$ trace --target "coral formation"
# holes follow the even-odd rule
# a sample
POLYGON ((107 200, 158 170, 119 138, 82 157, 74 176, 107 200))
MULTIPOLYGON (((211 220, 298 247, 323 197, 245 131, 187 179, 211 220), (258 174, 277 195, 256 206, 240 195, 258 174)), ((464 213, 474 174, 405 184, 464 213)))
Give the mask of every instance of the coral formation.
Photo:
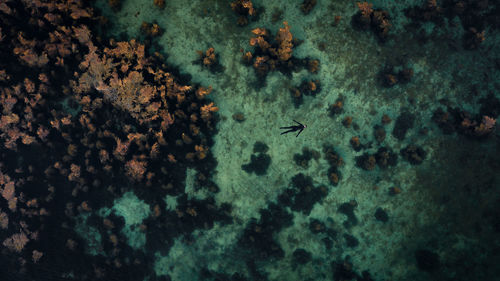
POLYGON ((485 31, 487 25, 493 23, 493 26, 498 26, 498 5, 493 1, 475 1, 453 0, 448 0, 438 4, 437 0, 427 0, 423 5, 410 7, 405 10, 405 15, 419 25, 424 22, 432 22, 441 28, 445 28, 445 18, 449 21, 456 17, 460 19, 461 24, 464 31, 462 41, 464 49, 471 50, 478 49, 485 40, 485 31))
POLYGON ((384 147, 380 147, 375 154, 365 153, 362 155, 355 158, 356 162, 356 166, 369 171, 374 170, 377 164, 381 169, 385 169, 391 166, 395 166, 397 163, 397 155, 390 148, 384 147))
MULTIPOLYGON (((469 112, 461 110, 457 108, 448 108, 446 112, 441 108, 437 108, 433 114, 432 119, 443 131, 446 134, 457 132, 466 136, 477 139, 484 139, 492 135, 496 127, 496 117, 491 117, 487 115, 480 115, 472 116, 469 112)), ((498 115, 497 110, 495 108, 495 101, 494 98, 489 106, 488 104, 489 109, 483 108, 483 111, 489 111, 488 113, 492 115, 498 115)))
POLYGON ((381 207, 377 208, 375 213, 374 215, 377 220, 382 222, 385 223, 389 220, 389 217, 386 211, 384 211, 381 207))
POLYGON ((358 204, 355 200, 351 200, 351 201, 343 203, 338 207, 338 212, 339 212, 343 214, 348 218, 343 223, 343 225, 347 228, 349 228, 358 224, 359 222, 354 212, 358 204))
POLYGON ((302 4, 301 3, 300 8, 302 12, 302 13, 306 15, 310 13, 313 8, 314 8, 317 3, 317 1, 315 0, 304 0, 302 4))
POLYGON ((294 251, 292 255, 293 259, 293 264, 300 264, 302 265, 307 263, 311 261, 312 258, 311 253, 307 252, 306 250, 302 249, 299 248, 294 251))
POLYGON ((385 42, 388 36, 389 30, 391 26, 389 15, 387 11, 380 9, 373 9, 373 4, 366 2, 356 2, 359 10, 352 18, 354 26, 360 29, 365 30, 370 29, 376 34, 378 38, 381 42, 385 42))
POLYGON ((339 168, 343 166, 344 165, 344 161, 342 157, 337 153, 333 147, 329 145, 325 145, 323 148, 324 158, 326 159, 330 166, 328 170, 328 177, 330 181, 330 182, 333 186, 337 186, 339 182, 341 179, 341 174, 339 168))
POLYGON ((325 232, 326 228, 325 224, 318 220, 314 219, 313 219, 310 221, 309 228, 313 234, 314 233, 317 234, 317 233, 321 233, 325 232))
POLYGON ((427 21, 431 21, 439 25, 443 23, 443 11, 442 7, 438 5, 436 0, 428 0, 421 6, 414 6, 409 8, 405 10, 405 15, 410 18, 416 21, 420 21, 424 22, 427 21))
POLYGON ((398 84, 405 84, 410 82, 414 74, 413 69, 408 67, 401 66, 397 66, 388 65, 383 68, 379 74, 381 82, 384 87, 392 87, 398 84))
POLYGON ((321 90, 321 85, 319 81, 317 80, 312 80, 310 81, 302 81, 302 83, 297 87, 292 87, 290 90, 293 101, 296 108, 297 108, 303 103, 303 99, 304 95, 308 96, 312 96, 315 97, 321 90))
POLYGON ((344 98, 342 97, 338 97, 335 102, 334 104, 330 105, 329 110, 329 115, 332 117, 336 115, 340 114, 344 112, 344 98))
POLYGON ((142 22, 140 29, 142 33, 148 37, 155 37, 159 36, 163 34, 163 29, 156 23, 154 23, 142 22))
POLYGON ((417 165, 422 163, 426 156, 426 152, 420 147, 413 144, 410 144, 401 150, 401 154, 403 158, 411 164, 413 165, 417 165))
POLYGON ((384 114, 381 119, 381 121, 382 125, 386 125, 390 123, 391 123, 392 119, 386 114, 384 114))
POLYGON ((350 139, 350 144, 352 148, 356 151, 360 151, 363 147, 363 146, 360 142, 359 136, 355 136, 350 139))
POLYGON ((351 125, 353 121, 353 118, 350 116, 346 116, 342 121, 343 126, 347 128, 349 128, 351 125))
POLYGON ((238 121, 236 122, 241 122, 245 121, 245 118, 243 113, 239 112, 240 113, 236 113, 232 115, 233 120, 238 121))
POLYGON ((339 15, 335 15, 337 16, 334 16, 334 26, 340 25, 339 24, 340 22, 342 18, 343 17, 339 15))
POLYGON ((382 169, 384 169, 390 166, 396 166, 397 162, 397 154, 395 154, 392 150, 392 149, 385 147, 380 147, 375 154, 375 157, 377 165, 382 169))
POLYGON ((269 72, 277 70, 288 75, 293 71, 297 71, 301 68, 307 67, 312 72, 317 71, 318 63, 310 59, 298 59, 293 56, 293 49, 301 43, 300 41, 294 38, 290 30, 290 27, 286 21, 283 22, 284 27, 280 27, 273 39, 269 30, 264 28, 256 28, 251 30, 255 37, 250 38, 249 45, 255 48, 254 52, 244 52, 242 59, 245 64, 252 65, 259 79, 264 80, 269 72))
POLYGON ((319 152, 310 149, 306 147, 305 146, 302 150, 302 154, 294 154, 293 158, 296 164, 297 165, 305 169, 309 168, 309 163, 311 159, 313 159, 318 160, 320 156, 319 152))
POLYGON ((165 0, 154 0, 154 5, 160 9, 164 9, 165 7, 165 0))
POLYGON ((315 74, 319 71, 320 64, 319 60, 315 59, 309 59, 311 60, 307 60, 307 67, 309 72, 315 74))
POLYGON ((374 155, 371 155, 367 153, 364 154, 356 157, 356 166, 357 166, 365 170, 366 170, 370 171, 375 169, 376 165, 376 159, 374 155))
POLYGON ((383 142, 385 140, 386 136, 386 132, 384 128, 385 127, 383 127, 379 125, 375 125, 374 127, 374 131, 373 132, 375 140, 379 143, 383 142))
POLYGON ((268 209, 264 209, 260 211, 260 220, 253 220, 248 224, 238 242, 240 246, 246 249, 250 249, 251 252, 249 253, 251 257, 260 260, 266 260, 272 258, 280 259, 284 257, 284 252, 275 240, 273 236, 274 233, 279 232, 279 230, 292 224, 293 216, 286 210, 277 204, 272 203, 268 207, 268 209))
POLYGON ((355 237, 353 235, 347 234, 345 234, 343 235, 346 242, 346 246, 352 248, 354 248, 358 246, 359 244, 359 240, 355 237))
POLYGON ((253 172, 257 175, 261 176, 266 174, 268 168, 271 163, 271 158, 266 152, 268 148, 266 144, 257 141, 254 145, 254 154, 251 155, 250 163, 241 165, 241 168, 248 173, 252 173, 253 172))
POLYGON ((248 24, 250 18, 251 20, 255 20, 257 13, 256 9, 253 6, 253 4, 251 0, 237 0, 230 3, 231 9, 239 16, 237 22, 238 26, 244 26, 248 24))
POLYGON ((399 140, 403 140, 410 129, 413 128, 414 124, 415 116, 409 112, 407 111, 403 111, 397 118, 393 129, 392 134, 395 138, 399 140))
POLYGON ((223 66, 219 63, 218 54, 215 53, 215 49, 213 47, 209 47, 205 52, 201 51, 197 51, 199 58, 196 62, 197 63, 208 69, 213 72, 219 72, 223 71, 223 66))
POLYGON ((278 201, 280 205, 289 206, 291 210, 296 212, 300 212, 306 215, 310 213, 316 203, 320 202, 327 194, 328 192, 326 188, 322 186, 316 187, 313 185, 312 178, 301 173, 299 173, 292 178, 292 188, 287 189, 278 197, 278 201))

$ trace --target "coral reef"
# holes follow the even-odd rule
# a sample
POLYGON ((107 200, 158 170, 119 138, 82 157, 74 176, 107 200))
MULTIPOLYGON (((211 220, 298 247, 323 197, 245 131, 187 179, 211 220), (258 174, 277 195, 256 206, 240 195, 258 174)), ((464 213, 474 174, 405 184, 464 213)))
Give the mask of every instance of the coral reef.
POLYGON ((158 7, 158 8, 163 10, 165 7, 165 0, 154 0, 153 2, 156 7, 158 7))
POLYGON ((271 258, 280 259, 284 257, 284 252, 274 238, 273 235, 278 232, 283 228, 291 225, 293 220, 293 215, 279 205, 273 203, 268 206, 268 209, 264 209, 260 211, 260 220, 253 220, 248 224, 238 242, 239 246, 250 250, 250 257, 260 260, 266 260, 271 258))
POLYGON ((334 16, 334 26, 340 25, 339 24, 340 22, 342 18, 343 17, 339 15, 335 15, 337 16, 334 16))
POLYGON ((383 127, 379 125, 375 125, 374 127, 374 131, 373 132, 375 140, 379 143, 383 142, 385 140, 386 136, 386 132, 384 128, 385 127, 383 127))
POLYGON ((338 97, 335 102, 334 104, 330 105, 329 110, 329 115, 332 117, 336 115, 340 114, 344 112, 344 97, 338 97))
MULTIPOLYGON (((480 115, 472 116, 469 112, 460 110, 461 109, 449 107, 446 112, 441 108, 436 109, 433 114, 432 119, 442 130, 446 134, 450 134, 454 132, 457 132, 468 137, 478 139, 484 139, 492 135, 496 127, 496 117, 492 117, 485 115, 480 115)), ((483 111, 489 111, 492 115, 499 114, 495 108, 495 100, 492 100, 492 104, 489 105, 490 109, 483 108, 483 111)))
POLYGON ((345 128, 349 128, 351 125, 353 121, 353 118, 351 116, 347 116, 342 120, 342 124, 345 128))
POLYGON ((356 166, 365 170, 369 171, 374 170, 377 164, 381 169, 385 169, 391 166, 395 166, 397 163, 397 155, 390 148, 384 147, 380 147, 375 154, 365 153, 362 155, 355 158, 356 162, 356 166))
POLYGON ((403 140, 407 134, 408 130, 412 129, 414 125, 415 116, 407 111, 403 111, 397 118, 393 129, 392 134, 395 138, 399 140, 403 140))
POLYGON ((331 264, 333 275, 333 280, 346 280, 369 281, 375 281, 371 277, 370 273, 366 270, 359 274, 355 272, 353 264, 351 261, 351 258, 348 254, 344 259, 337 261, 333 261, 331 264))
POLYGON ((197 51, 199 58, 195 63, 197 63, 208 69, 213 72, 222 72, 223 68, 221 64, 219 63, 218 54, 216 54, 215 50, 213 47, 209 47, 205 52, 201 51, 197 51))
POLYGON ((307 252, 306 250, 302 249, 299 248, 294 251, 292 255, 293 258, 292 263, 294 264, 298 264, 302 265, 307 263, 311 261, 312 259, 311 253, 307 252))
POLYGON ((0 62, 0 101, 1 105, 0 128, 0 220, 2 251, 12 257, 2 265, 17 269, 9 276, 17 280, 25 280, 51 271, 74 276, 74 280, 92 280, 122 278, 144 279, 151 268, 143 251, 132 248, 127 241, 123 223, 109 214, 100 219, 95 212, 110 207, 115 199, 130 191, 152 206, 155 215, 136 227, 147 237, 146 248, 150 250, 159 239, 170 245, 176 237, 189 234, 197 228, 212 227, 215 220, 227 224, 229 205, 215 207, 212 195, 203 200, 189 199, 184 195, 183 184, 188 166, 196 171, 195 189, 204 188, 211 195, 219 190, 210 178, 210 173, 216 165, 210 151, 218 108, 206 98, 212 89, 181 84, 165 65, 160 53, 149 54, 145 45, 133 40, 128 41, 105 40, 95 34, 98 19, 87 1, 38 1, 3 1, 0 5, 0 50, 7 55, 0 62), (77 217, 87 217, 87 226, 96 229, 96 235, 102 238, 95 250, 99 255, 83 252, 89 245, 76 233, 77 217), (178 196, 175 210, 166 211, 164 198, 167 194, 178 196), (43 264, 43 268, 33 267, 34 262, 43 264))
POLYGON ((442 1, 440 6, 436 0, 428 0, 421 6, 415 6, 405 9, 405 14, 408 18, 412 19, 415 24, 419 25, 423 22, 433 22, 441 28, 445 27, 445 19, 450 21, 455 17, 459 18, 462 26, 465 31, 463 35, 462 41, 464 49, 474 50, 480 47, 482 42, 484 42, 486 26, 490 24, 494 26, 498 27, 498 3, 494 1, 476 1, 450 0, 442 1))
POLYGON ((405 84, 410 82, 414 74, 413 69, 408 67, 401 66, 397 66, 387 65, 380 71, 379 76, 381 83, 384 87, 392 87, 398 84, 405 84))
POLYGON ((376 219, 377 220, 382 222, 385 223, 389 220, 389 217, 386 211, 385 212, 381 207, 377 208, 375 213, 374 215, 376 219))
POLYGON ((376 159, 374 155, 371 155, 367 153, 364 154, 356 157, 356 166, 357 166, 365 170, 366 170, 370 171, 375 169, 376 165, 376 159))
MULTIPOLYGON (((409 109, 395 107, 396 102, 385 103, 391 96, 360 96, 371 90, 354 71, 362 67, 361 75, 376 72, 384 60, 374 55, 390 55, 393 47, 414 58, 419 82, 452 74, 446 66, 415 57, 425 52, 404 49, 408 35, 375 50, 342 45, 348 26, 331 27, 339 22, 349 8, 332 1, 325 11, 312 11, 326 19, 299 16, 300 1, 289 7, 266 3, 270 11, 257 11, 250 0, 231 1, 231 9, 239 16, 238 25, 245 25, 263 15, 263 19, 281 22, 284 15, 302 18, 319 26, 298 31, 307 36, 312 53, 320 53, 323 59, 297 58, 299 43, 287 22, 274 34, 263 28, 244 27, 246 33, 252 31, 251 52, 242 50, 243 62, 253 67, 261 87, 270 71, 282 72, 294 81, 282 81, 282 74, 274 75, 266 92, 289 88, 296 108, 305 100, 307 106, 295 114, 309 113, 309 123, 328 140, 320 152, 314 150, 319 140, 298 138, 281 142, 283 148, 276 147, 278 138, 265 141, 273 148, 257 141, 240 165, 246 174, 230 165, 239 155, 227 155, 228 147, 245 148, 249 139, 238 135, 263 119, 276 115, 266 107, 252 108, 257 102, 276 103, 275 111, 285 110, 281 98, 244 96, 248 71, 227 57, 235 71, 229 80, 206 72, 221 69, 218 54, 230 55, 243 38, 227 20, 229 6, 217 7, 217 1, 187 5, 181 1, 168 2, 168 14, 163 0, 148 1, 147 14, 128 2, 109 0, 99 2, 103 15, 92 9, 93 0, 4 0, 0 4, 0 105, 0 250, 1 280, 63 279, 74 280, 359 280, 374 280, 367 271, 359 273, 352 262, 370 264, 371 242, 381 240, 391 249, 391 270, 385 270, 383 262, 375 264, 377 278, 391 276, 402 281, 400 269, 414 275, 417 268, 449 279, 450 261, 443 256, 457 244, 435 246, 443 241, 423 231, 447 219, 454 204, 462 206, 459 196, 467 193, 490 225, 474 222, 471 232, 500 231, 496 198, 480 201, 473 197, 492 187, 496 176, 463 164, 487 164, 493 171, 499 164, 493 157, 483 162, 471 157, 473 148, 484 151, 481 156, 490 154, 488 144, 496 145, 500 101, 495 98, 493 76, 499 68, 492 63, 478 89, 491 92, 484 98, 473 92, 469 101, 459 90, 450 102, 441 99, 442 108, 436 110, 432 119, 444 132, 461 136, 442 136, 428 120, 428 109, 436 105, 421 92, 436 85, 408 85, 409 109), (191 84, 189 75, 178 75, 201 68, 188 65, 195 56, 194 49, 186 49, 178 68, 169 64, 157 39, 163 32, 180 31, 163 18, 156 23, 150 14, 195 21, 186 31, 196 30, 201 23, 199 49, 220 45, 199 51, 198 63, 203 66, 195 81, 215 81, 215 86, 191 84), (418 228, 402 229, 418 235, 388 235, 410 213, 405 210, 410 199, 422 206, 437 206, 430 219, 420 216, 418 228), (113 40, 105 18, 111 8, 110 22, 116 17, 136 17, 133 25, 113 40), (217 138, 217 152, 221 150, 219 168, 229 166, 230 174, 215 174, 218 164, 212 148, 217 130, 234 130, 229 138, 217 138), (450 193, 442 193, 437 171, 447 174, 464 171, 465 176, 447 183, 450 193), (477 147, 466 147, 453 159, 451 144, 464 139, 477 147), (221 85, 239 92, 236 98, 223 94, 213 102, 210 93, 220 91, 221 85), (393 263, 410 249, 410 262, 393 263), (391 171, 399 156, 408 162, 391 171), (415 168, 430 156, 431 151, 435 162, 415 168), (187 270, 193 274, 170 276, 171 272, 187 270), (444 162, 429 177, 426 170, 444 162), (127 38, 141 26, 137 40, 127 38), (376 231, 366 240, 366 226, 376 231), (376 198, 378 205, 366 204, 368 198, 376 198), (321 32, 334 30, 338 39, 321 32), (170 261, 166 266, 157 260, 160 256, 170 261), (310 100, 323 90, 313 105, 306 102, 310 100), (216 31, 227 28, 229 38, 216 31), (179 14, 173 14, 173 8, 182 4, 179 14), (431 239, 425 244, 412 236, 431 239), (351 168, 354 163, 370 173, 351 168), (215 179, 224 183, 220 193, 215 179), (166 275, 154 276, 159 267, 166 275), (449 167, 453 160, 461 165, 449 167), (351 261, 348 253, 357 253, 351 261)), ((443 23, 448 17, 462 20, 464 49, 477 49, 489 44, 499 26, 497 1, 442 0, 431 0, 409 12, 414 21, 443 23)), ((391 24, 389 14, 366 2, 358 4, 359 11, 353 18, 354 26, 372 30, 381 41, 388 41, 391 24)), ((413 70, 407 64, 383 68, 381 80, 394 94, 413 78, 413 70)), ((311 12, 317 1, 304 0, 300 8, 304 14, 311 12)), ((475 273, 495 262, 460 269, 475 273)), ((477 257, 467 252, 467 258, 457 256, 456 260, 468 262, 477 257)), ((271 126, 270 122, 254 132, 258 135, 271 126)), ((388 5, 392 15, 402 6, 388 5)), ((166 33, 161 41, 177 40, 166 33)), ((494 249, 478 259, 484 261, 494 249)), ((168 55, 177 55, 176 45, 168 55)), ((435 96, 447 95, 441 88, 435 96)), ((188 47, 193 41, 179 40, 188 47)), ((455 52, 452 59, 462 59, 455 52)))
POLYGON ((302 154, 294 154, 293 158, 295 163, 299 166, 305 169, 309 168, 309 163, 311 159, 313 159, 318 160, 320 157, 320 153, 314 150, 312 150, 306 147, 305 146, 302 150, 302 154))
POLYGON ((343 225, 347 228, 349 228, 358 224, 359 222, 354 212, 358 204, 355 200, 351 200, 351 201, 343 203, 338 207, 338 212, 339 212, 343 214, 348 218, 343 223, 343 225))
POLYGON ((328 172, 328 177, 332 185, 337 186, 339 182, 341 179, 341 174, 339 169, 344 165, 344 161, 342 157, 337 153, 333 147, 329 145, 325 145, 323 148, 324 157, 330 165, 328 172))
POLYGON ((415 6, 405 9, 405 15, 410 18, 416 21, 423 21, 421 22, 431 21, 439 25, 443 24, 443 8, 438 5, 436 0, 428 0, 421 6, 415 6))
POLYGON ((403 158, 411 164, 413 165, 417 165, 422 163, 426 156, 426 152, 420 147, 413 144, 410 144, 401 150, 401 154, 403 158))
POLYGON ((278 201, 281 205, 285 206, 289 206, 291 210, 296 212, 300 212, 306 215, 310 213, 316 203, 320 202, 328 193, 327 189, 323 186, 315 187, 312 182, 312 178, 301 173, 299 173, 292 178, 292 188, 288 188, 278 197, 278 201))
POLYGON ((306 15, 310 13, 313 8, 314 8, 317 3, 317 1, 315 0, 304 0, 302 4, 301 3, 300 8, 303 14, 306 15))
POLYGON ((201 51, 197 51, 197 52, 200 56, 200 60, 201 59, 204 66, 209 67, 217 63, 216 54, 215 55, 215 50, 212 46, 205 51, 206 52, 201 51))
POLYGON ((392 150, 392 149, 385 147, 380 147, 375 154, 375 157, 377 165, 382 169, 384 169, 390 166, 396 166, 397 162, 397 154, 395 154, 392 150))
POLYGON ((359 136, 355 136, 350 139, 350 144, 352 148, 356 151, 360 151, 363 147, 364 146, 360 143, 360 139, 359 136))
POLYGON ((312 96, 315 97, 321 90, 321 85, 319 81, 317 80, 311 80, 309 81, 302 81, 302 83, 297 87, 292 87, 290 90, 293 101, 296 108, 297 108, 303 103, 303 99, 304 95, 308 96, 312 96))
POLYGON ((157 37, 162 35, 164 31, 163 30, 157 23, 154 23, 142 22, 140 29, 142 34, 143 34, 147 37, 157 37))
POLYGON ((293 37, 288 24, 285 20, 283 23, 284 27, 280 28, 273 39, 269 30, 264 28, 256 28, 251 31, 256 36, 249 39, 249 45, 256 48, 253 53, 248 51, 243 54, 242 59, 245 64, 252 65, 258 78, 265 81, 266 76, 269 72, 277 70, 285 74, 290 75, 292 71, 298 71, 306 66, 313 73, 318 70, 319 61, 307 58, 305 59, 300 59, 293 57, 293 48, 297 47, 301 42, 293 37))
POLYGON ((266 174, 268 168, 271 163, 271 158, 266 152, 268 148, 266 144, 257 141, 254 145, 254 154, 251 155, 250 163, 241 165, 241 168, 248 173, 252 173, 253 172, 257 175, 261 176, 266 174))
POLYGON ((257 15, 257 11, 256 10, 253 6, 253 4, 251 0, 237 0, 230 3, 231 8, 238 16, 237 24, 240 26, 244 26, 248 24, 249 23, 249 19, 251 20, 255 20, 257 15))
POLYGON ((389 30, 391 26, 389 15, 387 11, 380 9, 373 9, 373 4, 366 2, 356 2, 359 10, 352 18, 352 22, 355 27, 364 30, 371 29, 375 33, 377 37, 381 42, 385 42, 388 36, 389 30))
POLYGON ((390 123, 391 123, 392 119, 386 114, 384 114, 381 119, 381 121, 382 125, 386 125, 390 123))
POLYGON ((318 73, 320 66, 320 61, 316 59, 308 59, 306 62, 308 71, 311 73, 316 74, 318 73))
POLYGON ((241 122, 245 121, 245 118, 243 113, 239 112, 234 114, 233 113, 232 117, 234 121, 241 122))
POLYGON ((355 237, 352 235, 348 234, 344 234, 343 236, 345 240, 346 244, 346 246, 350 248, 354 248, 358 246, 359 244, 359 240, 355 237))

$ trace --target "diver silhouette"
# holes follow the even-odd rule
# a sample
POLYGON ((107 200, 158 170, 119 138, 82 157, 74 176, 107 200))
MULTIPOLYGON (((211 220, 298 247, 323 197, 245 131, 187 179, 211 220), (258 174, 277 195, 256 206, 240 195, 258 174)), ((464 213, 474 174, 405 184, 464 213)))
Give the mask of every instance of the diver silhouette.
POLYGON ((294 132, 298 130, 300 130, 296 136, 297 138, 299 135, 303 130, 303 129, 307 128, 307 126, 302 124, 299 122, 295 120, 292 120, 295 122, 300 125, 289 126, 287 127, 280 127, 280 129, 287 129, 287 131, 281 133, 280 135, 286 134, 290 132, 294 132))

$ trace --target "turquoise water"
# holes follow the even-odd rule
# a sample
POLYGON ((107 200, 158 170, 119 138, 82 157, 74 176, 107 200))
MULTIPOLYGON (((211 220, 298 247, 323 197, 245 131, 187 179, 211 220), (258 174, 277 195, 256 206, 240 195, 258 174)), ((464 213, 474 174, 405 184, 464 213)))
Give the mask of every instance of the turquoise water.
MULTIPOLYGON (((160 160, 151 160, 146 169, 154 172, 153 184, 129 179, 122 170, 114 169, 112 175, 93 186, 91 175, 84 185, 90 186, 89 197, 83 197, 93 208, 87 212, 76 208, 84 199, 71 194, 72 182, 56 199, 75 203, 75 213, 64 220, 64 232, 70 232, 60 244, 68 246, 67 238, 79 241, 76 251, 46 252, 40 264, 32 263, 19 275, 9 272, 6 278, 34 275, 31 280, 45 280, 63 277, 72 280, 97 280, 99 270, 109 280, 328 280, 498 280, 500 258, 499 181, 500 155, 498 129, 493 128, 484 136, 462 128, 447 135, 432 118, 437 109, 457 108, 471 113, 479 124, 485 115, 496 119, 500 113, 499 90, 500 67, 498 23, 485 22, 485 39, 478 49, 466 50, 463 45, 464 28, 458 16, 445 18, 442 24, 415 21, 405 15, 405 9, 426 1, 372 1, 374 8, 388 11, 391 26, 386 41, 381 43, 375 32, 359 30, 352 21, 359 8, 351 1, 319 1, 306 16, 300 9, 301 1, 252 1, 259 16, 240 27, 228 1, 167 1, 161 10, 150 0, 123 0, 119 10, 110 9, 108 1, 98 0, 91 5, 108 20, 92 37, 105 47, 110 38, 119 41, 137 40, 146 44, 146 53, 159 52, 164 56, 159 60, 185 84, 213 88, 207 98, 218 107, 213 130, 202 129, 209 148, 209 160, 192 163, 180 157, 176 165, 167 162, 167 154, 184 155, 187 147, 175 144, 181 130, 174 126, 166 134, 168 145, 162 147, 160 160), (286 73, 272 70, 263 78, 241 60, 243 53, 255 50, 249 43, 254 28, 267 28, 274 38, 286 20, 295 39, 292 58, 319 60, 319 70, 314 74, 305 67, 286 73), (393 65, 395 76, 401 69, 413 69, 411 80, 388 87, 383 85, 382 71, 393 65), (301 105, 295 105, 290 89, 310 80, 319 81, 319 93, 303 96, 301 105), (379 147, 395 152, 396 162, 385 166, 366 162, 371 154, 376 160, 379 147), (198 51, 204 51, 214 47, 219 64, 216 72, 200 64, 198 51), (280 127, 294 125, 293 119, 308 126, 297 138, 294 133, 281 135, 280 127), (156 23, 164 32, 151 39, 141 29, 142 22, 156 23), (92 272, 61 266, 61 255, 92 272), (332 115, 332 106, 340 98, 343 102, 342 111, 332 115), (352 137, 359 137, 360 150, 352 149, 352 137), (401 152, 414 145, 425 152, 401 152), (375 126, 386 132, 383 138, 374 133, 375 126), (331 181, 333 171, 338 177, 338 184, 331 181), (352 117, 352 124, 346 126, 345 117, 352 117), (383 115, 389 116, 392 121, 384 124, 383 115), (244 120, 237 120, 234 114, 242 114, 244 120), (297 162, 298 153, 307 160, 297 162), (200 173, 209 179, 200 179, 200 173)), ((4 259, 13 261, 19 255, 31 258, 31 249, 46 248, 55 234, 49 234, 40 242, 28 242, 26 251, 18 253, 3 251, 4 259)), ((23 146, 24 152, 2 149, 5 165, 35 152, 23 146)), ((111 128, 122 128, 129 120, 110 109, 111 128)), ((132 122, 132 132, 150 132, 156 128, 148 123, 132 122)), ((484 14, 498 12, 499 1, 491 1, 484 14)), ((64 217, 64 207, 53 208, 52 217, 64 217)), ((75 121, 86 111, 78 107, 72 113, 75 121)), ((149 139, 135 149, 154 144, 149 139)), ((170 113, 180 107, 169 102, 170 113)), ((44 179, 42 186, 58 185, 44 179)), ((61 112, 69 112, 66 99, 61 112)), ((85 56, 89 50, 83 47, 80 55, 85 56)), ((96 85, 93 95, 102 93, 96 85)), ((458 1, 444 1, 443 6, 458 1)))

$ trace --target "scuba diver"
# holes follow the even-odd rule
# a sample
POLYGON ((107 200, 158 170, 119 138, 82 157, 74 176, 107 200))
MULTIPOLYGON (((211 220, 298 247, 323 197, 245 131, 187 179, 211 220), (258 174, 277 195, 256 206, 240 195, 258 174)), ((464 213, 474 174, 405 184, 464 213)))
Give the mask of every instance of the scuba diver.
POLYGON ((300 125, 289 126, 287 127, 280 127, 280 129, 287 129, 287 131, 281 133, 280 135, 286 134, 290 132, 294 132, 298 130, 300 130, 296 136, 297 137, 303 130, 303 129, 307 128, 307 126, 302 124, 295 120, 292 120, 295 122, 300 125))

